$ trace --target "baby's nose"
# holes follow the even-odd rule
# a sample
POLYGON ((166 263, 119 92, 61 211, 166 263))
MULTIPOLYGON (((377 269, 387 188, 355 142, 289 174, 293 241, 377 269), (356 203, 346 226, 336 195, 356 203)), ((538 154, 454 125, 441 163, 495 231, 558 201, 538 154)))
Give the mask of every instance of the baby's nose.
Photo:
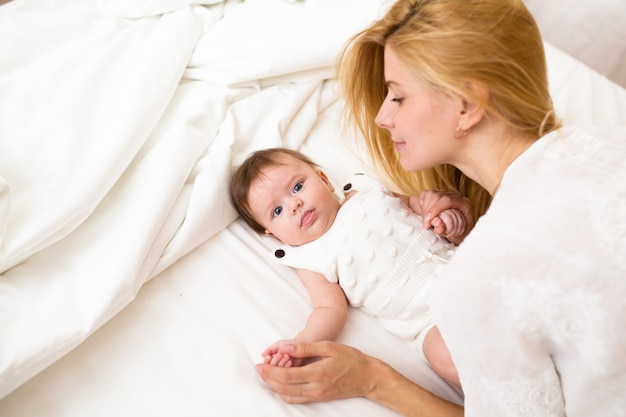
POLYGON ((292 214, 296 214, 299 208, 300 209, 303 205, 303 203, 301 199, 295 199, 291 212, 292 214))

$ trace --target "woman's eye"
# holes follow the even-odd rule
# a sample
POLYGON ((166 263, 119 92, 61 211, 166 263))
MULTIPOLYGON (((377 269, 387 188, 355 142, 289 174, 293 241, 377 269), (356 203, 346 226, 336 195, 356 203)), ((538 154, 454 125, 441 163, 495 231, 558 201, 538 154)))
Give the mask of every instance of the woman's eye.
POLYGON ((295 185, 293 189, 295 193, 296 193, 302 190, 303 186, 303 183, 300 182, 296 184, 295 185))
POLYGON ((402 103, 403 99, 404 98, 392 98, 391 101, 399 104, 402 103))
POLYGON ((280 206, 273 208, 273 217, 278 217, 282 212, 283 208, 280 206))

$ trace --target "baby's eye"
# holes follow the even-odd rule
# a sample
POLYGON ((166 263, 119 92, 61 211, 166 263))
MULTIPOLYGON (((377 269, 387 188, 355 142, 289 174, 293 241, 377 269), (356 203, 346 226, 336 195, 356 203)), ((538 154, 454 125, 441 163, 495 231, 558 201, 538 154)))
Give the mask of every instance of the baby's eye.
POLYGON ((282 206, 278 206, 273 209, 273 217, 279 217, 283 210, 282 206))
POLYGON ((391 101, 399 104, 402 103, 403 99, 404 98, 392 98, 391 101))
POLYGON ((295 184, 293 189, 294 193, 296 193, 302 190, 303 186, 303 184, 304 183, 300 182, 296 184, 295 184))

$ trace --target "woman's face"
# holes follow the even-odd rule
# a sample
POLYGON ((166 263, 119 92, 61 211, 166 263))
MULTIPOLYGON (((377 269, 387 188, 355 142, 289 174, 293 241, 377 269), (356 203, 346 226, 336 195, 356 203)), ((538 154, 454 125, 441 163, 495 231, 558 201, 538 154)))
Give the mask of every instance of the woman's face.
POLYGON ((453 152, 458 146, 459 141, 454 139, 459 120, 459 113, 462 109, 462 101, 433 91, 414 76, 398 58, 391 46, 386 45, 384 56, 385 81, 388 88, 388 93, 377 114, 376 124, 390 132, 403 168, 409 171, 417 171, 431 168, 442 163, 454 163, 453 152))

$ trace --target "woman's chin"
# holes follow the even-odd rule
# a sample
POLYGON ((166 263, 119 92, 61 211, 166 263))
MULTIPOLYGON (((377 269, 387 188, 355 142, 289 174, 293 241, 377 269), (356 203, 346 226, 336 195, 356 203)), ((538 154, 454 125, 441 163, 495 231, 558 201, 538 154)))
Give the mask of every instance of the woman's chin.
POLYGON ((432 168, 432 166, 430 165, 419 164, 414 161, 411 161, 410 158, 406 157, 407 156, 400 155, 400 157, 399 161, 402 168, 406 171, 414 172, 417 171, 421 171, 426 170, 432 168))
POLYGON ((419 169, 414 165, 416 165, 413 160, 412 162, 411 159, 408 155, 401 153, 399 153, 399 162, 402 168, 407 171, 415 171, 419 169))

